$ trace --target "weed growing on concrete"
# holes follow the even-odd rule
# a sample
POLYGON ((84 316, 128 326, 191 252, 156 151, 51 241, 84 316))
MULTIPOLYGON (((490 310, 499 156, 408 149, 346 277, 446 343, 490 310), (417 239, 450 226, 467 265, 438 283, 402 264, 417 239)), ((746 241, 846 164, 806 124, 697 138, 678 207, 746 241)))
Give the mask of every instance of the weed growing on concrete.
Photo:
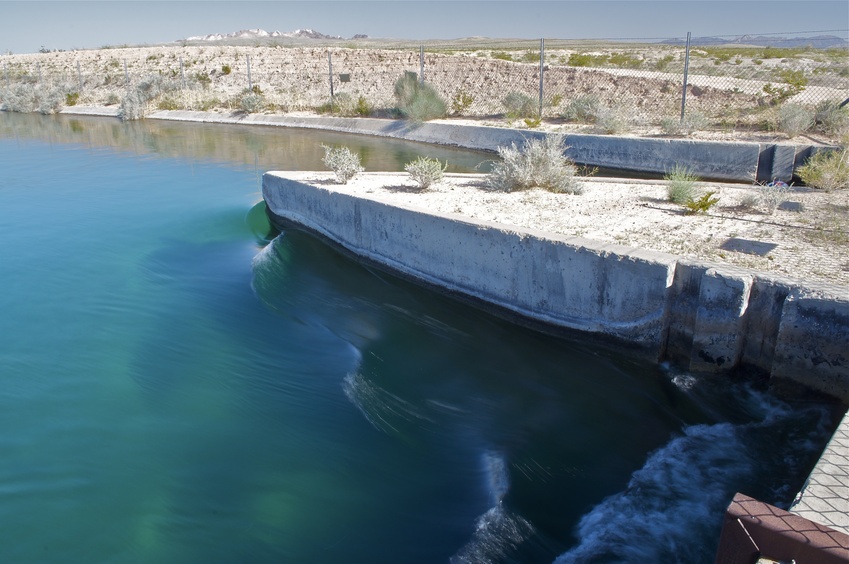
POLYGON ((497 149, 502 161, 493 164, 492 170, 487 177, 487 184, 491 189, 509 192, 537 187, 554 192, 576 194, 582 193, 583 189, 577 178, 577 169, 573 162, 564 153, 566 149, 565 140, 562 136, 548 136, 542 139, 527 139, 522 148, 517 148, 514 142, 510 147, 502 146, 497 149))
POLYGON ((333 147, 322 144, 325 153, 322 162, 336 174, 337 179, 340 183, 345 184, 357 174, 364 171, 360 161, 359 155, 354 153, 346 147, 333 147))
POLYGON ((447 167, 447 163, 443 166, 439 160, 426 157, 418 157, 417 159, 405 165, 405 169, 422 190, 425 190, 433 184, 440 182, 447 167))
POLYGON ((806 161, 804 165, 797 169, 798 175, 806 185, 828 191, 849 188, 849 148, 845 143, 843 148, 838 150, 817 152, 806 161))
POLYGON ((447 114, 447 106, 433 87, 426 83, 420 83, 414 73, 407 73, 396 81, 394 87, 394 93, 397 103, 397 111, 405 118, 418 122, 426 121, 443 117, 447 114))
POLYGON ((680 205, 684 205, 693 199, 699 178, 687 168, 676 164, 674 168, 663 176, 667 184, 667 193, 669 201, 680 205))

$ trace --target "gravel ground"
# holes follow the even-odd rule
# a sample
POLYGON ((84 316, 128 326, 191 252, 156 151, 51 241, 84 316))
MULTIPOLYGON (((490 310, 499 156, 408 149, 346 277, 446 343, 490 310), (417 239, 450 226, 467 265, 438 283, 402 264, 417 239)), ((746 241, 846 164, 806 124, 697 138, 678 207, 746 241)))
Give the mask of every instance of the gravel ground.
POLYGON ((660 181, 589 178, 583 182, 584 192, 579 195, 558 194, 536 189, 513 193, 495 192, 487 189, 484 175, 447 174, 443 181, 422 192, 406 173, 362 173, 345 185, 338 184, 331 173, 300 173, 305 181, 316 182, 338 191, 393 204, 441 214, 454 214, 479 220, 613 243, 627 247, 638 247, 682 256, 741 266, 806 282, 825 282, 849 288, 849 191, 825 192, 793 187, 785 194, 780 208, 769 214, 764 208, 747 206, 744 202, 758 196, 759 187, 739 184, 702 184, 701 191, 716 191, 720 202, 707 214, 689 215, 679 206, 666 201, 666 186, 660 181))

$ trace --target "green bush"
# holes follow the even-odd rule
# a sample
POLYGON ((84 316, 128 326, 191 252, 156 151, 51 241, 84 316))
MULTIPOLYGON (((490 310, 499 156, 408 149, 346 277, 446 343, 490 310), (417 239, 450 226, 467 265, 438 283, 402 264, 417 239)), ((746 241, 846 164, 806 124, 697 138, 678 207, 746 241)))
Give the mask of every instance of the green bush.
POLYGON ((451 109, 452 107, 452 114, 457 115, 462 115, 471 106, 474 101, 473 97, 465 92, 463 89, 457 92, 452 100, 451 109))
POLYGON ((503 51, 493 51, 491 56, 495 59, 503 60, 508 61, 512 61, 512 57, 510 54, 503 51))
POLYGON ((608 55, 595 55, 587 53, 571 53, 566 63, 568 66, 581 67, 596 67, 603 66, 608 61, 609 57, 608 55))
POLYGON ((505 114, 508 119, 521 119, 538 117, 539 112, 538 101, 527 95, 519 92, 510 92, 502 99, 502 103, 505 109, 505 114))
POLYGON ((229 65, 225 64, 221 66, 221 71, 223 75, 229 75, 232 71, 231 67, 229 65))
POLYGON ((716 192, 714 191, 708 191, 702 195, 697 199, 689 199, 684 205, 689 214, 705 214, 715 205, 719 202, 719 197, 713 197, 716 192))
POLYGON ((419 186, 423 190, 442 180, 444 172, 447 168, 447 163, 443 166, 439 160, 426 157, 418 157, 417 159, 405 165, 405 169, 419 186))
POLYGON ((78 103, 80 96, 79 92, 70 92, 65 94, 65 106, 74 106, 78 103))
POLYGON ((809 158, 804 165, 798 168, 797 173, 804 183, 809 186, 827 191, 849 188, 849 149, 845 145, 842 149, 829 151, 820 151, 809 158))
POLYGON ((542 139, 527 139, 521 148, 517 148, 514 142, 510 147, 499 147, 498 151, 501 161, 494 163, 487 177, 487 184, 491 189, 509 192, 528 189, 536 187, 554 192, 563 193, 579 194, 584 190, 577 179, 577 169, 573 162, 564 153, 566 149, 565 140, 562 136, 548 136, 542 139))
POLYGON ((669 201, 681 205, 685 205, 693 199, 699 178, 686 167, 676 164, 671 171, 667 172, 664 176, 667 186, 667 194, 669 201))
POLYGON ((346 147, 333 147, 322 144, 325 154, 322 161, 327 167, 333 170, 339 182, 345 184, 357 174, 364 170, 360 162, 359 155, 354 153, 346 147))
POLYGON ((426 83, 420 83, 414 73, 407 73, 395 82, 394 93, 397 103, 397 110, 403 117, 418 122, 445 117, 447 113, 447 106, 433 87, 426 83))

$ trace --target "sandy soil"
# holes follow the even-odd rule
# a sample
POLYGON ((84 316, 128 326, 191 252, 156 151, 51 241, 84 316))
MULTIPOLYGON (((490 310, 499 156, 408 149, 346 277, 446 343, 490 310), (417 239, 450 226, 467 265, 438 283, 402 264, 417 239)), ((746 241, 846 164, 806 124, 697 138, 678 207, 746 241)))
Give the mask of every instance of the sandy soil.
POLYGON ((490 222, 609 242, 628 247, 637 247, 721 263, 732 264, 807 282, 826 282, 849 288, 849 190, 828 193, 804 189, 790 189, 780 207, 773 213, 743 205, 747 198, 757 197, 758 187, 733 184, 704 184, 702 190, 716 190, 721 202, 706 215, 688 215, 678 206, 667 201, 665 184, 657 181, 627 181, 597 178, 584 181, 584 192, 579 195, 556 194, 537 189, 512 193, 494 192, 487 189, 482 175, 448 174, 442 182, 423 191, 404 173, 361 173, 346 185, 337 184, 330 173, 309 173, 308 178, 350 194, 437 213, 454 214, 490 222))

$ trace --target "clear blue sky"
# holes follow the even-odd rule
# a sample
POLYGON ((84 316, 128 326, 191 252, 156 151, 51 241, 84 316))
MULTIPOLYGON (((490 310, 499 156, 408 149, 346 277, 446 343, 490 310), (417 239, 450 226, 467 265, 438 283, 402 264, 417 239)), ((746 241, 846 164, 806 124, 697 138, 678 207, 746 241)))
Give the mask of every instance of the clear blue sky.
MULTIPOLYGON (((161 43, 192 36, 254 28, 284 32, 307 27, 328 34, 349 37, 355 34, 405 39, 448 39, 472 36, 499 38, 657 38, 684 37, 689 30, 695 36, 756 34, 776 32, 815 31, 849 28, 849 2, 845 0, 686 0, 664 1, 631 0, 609 1, 432 1, 401 0, 389 1, 235 1, 155 1, 151 0, 107 1, 0 1, 0 52, 33 53, 43 46, 50 49, 98 48, 107 45, 161 43)), ((846 37, 846 32, 834 34, 846 37)))

